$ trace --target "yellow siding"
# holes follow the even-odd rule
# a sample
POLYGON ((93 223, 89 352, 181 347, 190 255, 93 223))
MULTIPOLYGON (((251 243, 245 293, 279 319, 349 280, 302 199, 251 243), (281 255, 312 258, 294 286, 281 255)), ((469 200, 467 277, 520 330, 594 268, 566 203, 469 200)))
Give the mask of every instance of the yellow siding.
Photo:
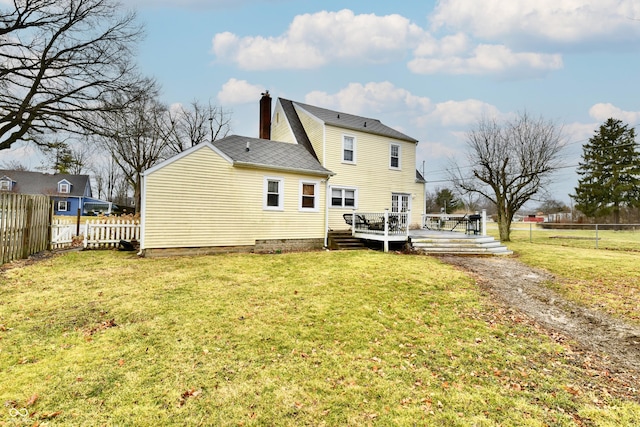
POLYGON ((277 141, 292 143, 296 143, 283 111, 279 103, 278 103, 274 112, 271 125, 271 139, 277 141))
MULTIPOLYGON (((416 167, 416 147, 414 143, 376 135, 329 126, 325 129, 327 142, 325 167, 337 174, 330 179, 330 186, 356 187, 358 191, 358 210, 364 212, 382 212, 386 208, 391 209, 392 193, 400 193, 411 194, 411 224, 420 224, 424 206, 424 185, 415 182, 416 167), (355 136, 356 164, 347 164, 342 162, 342 144, 343 135, 355 136), (393 170, 389 168, 389 143, 398 143, 401 147, 401 170, 393 170)), ((350 210, 329 207, 329 227, 333 229, 343 229, 347 227, 343 219, 342 215, 350 210)))
MULTIPOLYGON (((255 239, 290 239, 325 238, 324 209, 320 208, 317 212, 299 212, 299 180, 317 181, 321 179, 297 174, 234 167, 210 148, 202 148, 155 171, 145 178, 144 249, 164 248, 255 245, 255 239), (263 211, 264 176, 284 178, 284 211, 263 211)), ((324 184, 320 183, 318 187, 320 204, 326 199, 324 184)))
POLYGON ((323 164, 324 158, 324 152, 323 148, 324 142, 324 123, 314 118, 304 111, 297 107, 296 110, 307 135, 312 144, 314 150, 321 164, 323 164))

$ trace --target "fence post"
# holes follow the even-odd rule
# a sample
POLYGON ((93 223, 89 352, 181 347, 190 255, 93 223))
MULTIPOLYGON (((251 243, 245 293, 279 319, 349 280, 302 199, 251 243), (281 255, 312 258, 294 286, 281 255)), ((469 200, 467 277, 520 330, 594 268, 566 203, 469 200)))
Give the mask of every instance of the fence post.
POLYGON ((600 248, 598 246, 598 224, 595 225, 596 236, 595 241, 595 245, 596 249, 600 248))
POLYGON ((26 220, 23 226, 24 226, 22 248, 22 259, 25 259, 29 257, 31 246, 31 231, 33 216, 33 201, 30 197, 27 201, 26 212, 26 220))

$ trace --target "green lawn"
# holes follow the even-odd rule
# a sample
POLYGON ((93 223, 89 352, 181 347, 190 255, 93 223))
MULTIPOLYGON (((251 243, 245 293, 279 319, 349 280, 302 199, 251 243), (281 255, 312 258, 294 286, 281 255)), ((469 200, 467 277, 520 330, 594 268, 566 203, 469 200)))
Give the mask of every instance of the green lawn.
POLYGON ((433 258, 366 251, 301 253, 276 255, 231 255, 162 259, 140 259, 131 254, 111 251, 74 252, 0 274, 0 425, 163 425, 299 425, 600 426, 639 425, 640 404, 615 391, 624 387, 596 361, 589 362, 578 352, 556 342, 516 313, 494 305, 468 277, 433 258))

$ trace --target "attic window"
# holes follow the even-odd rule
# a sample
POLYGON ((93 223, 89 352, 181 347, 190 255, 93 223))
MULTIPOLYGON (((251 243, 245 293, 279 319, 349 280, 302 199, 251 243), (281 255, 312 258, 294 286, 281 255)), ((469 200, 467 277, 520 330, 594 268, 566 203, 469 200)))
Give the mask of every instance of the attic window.
POLYGON ((58 192, 61 193, 66 193, 66 194, 70 193, 70 185, 67 181, 63 181, 58 183, 58 192))
POLYGON ((10 180, 6 180, 0 180, 0 191, 11 191, 12 187, 12 183, 10 180))

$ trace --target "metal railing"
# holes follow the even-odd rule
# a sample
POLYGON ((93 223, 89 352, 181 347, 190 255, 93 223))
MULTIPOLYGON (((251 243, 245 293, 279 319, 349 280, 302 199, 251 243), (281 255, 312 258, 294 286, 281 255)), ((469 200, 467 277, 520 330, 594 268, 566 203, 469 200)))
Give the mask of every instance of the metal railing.
POLYGON ((482 210, 482 213, 466 214, 427 214, 423 215, 423 222, 422 227, 429 230, 439 231, 462 232, 467 234, 486 235, 486 212, 482 210))

